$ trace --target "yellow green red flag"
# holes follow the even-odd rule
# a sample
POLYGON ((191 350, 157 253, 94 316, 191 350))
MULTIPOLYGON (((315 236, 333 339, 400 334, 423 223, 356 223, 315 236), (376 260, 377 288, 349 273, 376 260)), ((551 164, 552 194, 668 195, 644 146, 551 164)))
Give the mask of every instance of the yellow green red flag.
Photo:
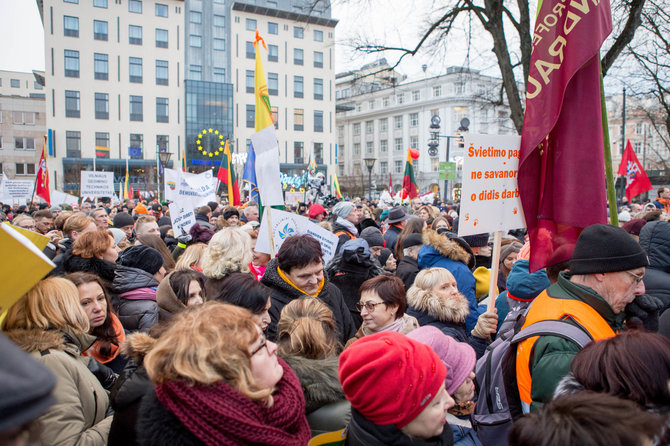
POLYGON ((339 180, 338 182, 337 174, 334 173, 333 178, 332 193, 337 197, 335 198, 341 199, 342 195, 340 189, 339 180))

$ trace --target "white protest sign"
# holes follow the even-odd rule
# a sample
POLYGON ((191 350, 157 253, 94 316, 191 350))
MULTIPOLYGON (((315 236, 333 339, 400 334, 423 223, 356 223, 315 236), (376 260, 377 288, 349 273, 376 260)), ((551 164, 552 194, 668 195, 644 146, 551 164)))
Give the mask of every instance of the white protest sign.
POLYGON ((182 200, 178 202, 174 202, 169 205, 170 217, 175 237, 178 237, 184 234, 188 234, 191 228, 196 222, 194 208, 189 204, 191 203, 182 200))
POLYGON ((176 202, 178 201, 189 202, 194 208, 205 205, 211 201, 216 201, 216 194, 214 178, 211 169, 199 174, 195 174, 164 168, 165 178, 165 200, 176 202))
POLYGON ((304 202, 305 200, 305 194, 302 192, 285 192, 285 204, 288 205, 296 205, 296 207, 299 202, 304 202))
POLYGON ((67 204, 71 206, 78 205, 78 197, 56 190, 51 191, 51 206, 58 206, 62 204, 67 204))
POLYGON ((93 198, 100 197, 111 197, 115 194, 114 185, 114 176, 113 172, 93 171, 81 171, 81 181, 80 196, 93 198))
POLYGON ((291 213, 271 208, 265 208, 264 217, 261 224, 255 250, 259 252, 270 253, 270 249, 267 212, 271 210, 272 231, 275 249, 277 252, 285 239, 292 235, 309 234, 320 242, 323 255, 323 259, 326 264, 334 257, 339 239, 334 234, 312 222, 308 218, 291 213))
POLYGON ((32 199, 35 182, 34 180, 11 180, 7 178, 3 171, 2 184, 0 188, 0 199, 6 201, 23 201, 32 199))
POLYGON ((284 205, 284 199, 282 191, 280 176, 280 168, 279 149, 275 132, 274 126, 272 125, 252 135, 252 142, 256 157, 255 168, 261 202, 265 206, 284 205))
POLYGON ((465 139, 465 150, 463 166, 463 181, 458 232, 459 236, 507 230, 525 227, 525 223, 517 185, 520 139, 518 135, 486 135, 466 134, 465 139))

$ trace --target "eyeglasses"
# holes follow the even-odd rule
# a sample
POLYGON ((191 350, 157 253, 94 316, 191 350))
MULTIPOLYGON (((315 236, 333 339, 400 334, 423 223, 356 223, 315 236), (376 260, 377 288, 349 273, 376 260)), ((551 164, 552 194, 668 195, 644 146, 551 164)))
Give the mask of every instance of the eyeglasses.
POLYGON ((635 283, 638 284, 642 281, 644 277, 644 273, 640 275, 638 275, 629 271, 624 271, 635 278, 635 283))
POLYGON ((384 302, 375 302, 377 303, 371 302, 366 302, 362 304, 361 302, 355 304, 355 306, 359 312, 364 308, 366 308, 369 313, 370 313, 374 312, 375 308, 377 305, 384 304, 384 302))
MULTIPOLYGON (((261 337, 261 344, 255 349, 250 353, 250 356, 254 356, 255 355, 265 347, 266 349, 267 347, 267 341, 265 337, 261 337)), ((268 347, 268 349, 267 348, 269 354, 270 352, 268 347)))

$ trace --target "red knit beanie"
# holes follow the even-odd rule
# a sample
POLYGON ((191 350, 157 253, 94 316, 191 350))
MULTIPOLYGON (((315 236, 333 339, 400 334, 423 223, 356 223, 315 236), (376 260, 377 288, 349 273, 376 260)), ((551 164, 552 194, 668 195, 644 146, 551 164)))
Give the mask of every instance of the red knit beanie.
POLYGON ((400 430, 420 414, 437 394, 446 377, 446 367, 430 347, 407 337, 401 333, 389 331, 365 336, 355 342, 342 353, 339 360, 339 378, 346 397, 354 408, 360 412, 366 419, 378 425, 394 424, 400 430))
POLYGON ((313 219, 317 216, 322 213, 326 213, 326 212, 325 208, 321 205, 317 203, 310 206, 308 213, 309 218, 313 219))

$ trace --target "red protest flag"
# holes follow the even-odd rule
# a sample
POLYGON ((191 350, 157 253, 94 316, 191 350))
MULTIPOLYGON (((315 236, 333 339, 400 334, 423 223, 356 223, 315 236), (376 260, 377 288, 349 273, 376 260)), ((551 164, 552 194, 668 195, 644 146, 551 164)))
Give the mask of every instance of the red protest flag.
POLYGON ((44 138, 43 150, 40 159, 39 164, 39 168, 37 174, 35 188, 35 195, 42 198, 50 205, 49 176, 46 161, 47 139, 46 134, 44 138))
POLYGON ((393 174, 389 173, 389 186, 388 190, 390 195, 393 196, 394 194, 393 186, 392 181, 392 175, 393 174))
POLYGON ((599 48, 612 29, 610 5, 608 0, 597 2, 577 0, 568 3, 560 0, 544 0, 539 7, 535 28, 527 89, 527 98, 521 142, 518 182, 519 190, 531 244, 530 270, 534 271, 569 259, 581 230, 588 225, 607 222, 605 168, 600 85, 599 48))
POLYGON ((653 189, 650 181, 643 167, 639 161, 631 145, 630 141, 628 141, 617 173, 618 174, 626 177, 626 185, 625 194, 628 201, 630 203, 634 197, 648 191, 653 189))
POLYGON ((408 149, 402 188, 403 186, 403 199, 409 197, 410 200, 414 198, 418 195, 418 188, 417 183, 415 179, 413 165, 413 160, 411 150, 413 149, 408 149))

